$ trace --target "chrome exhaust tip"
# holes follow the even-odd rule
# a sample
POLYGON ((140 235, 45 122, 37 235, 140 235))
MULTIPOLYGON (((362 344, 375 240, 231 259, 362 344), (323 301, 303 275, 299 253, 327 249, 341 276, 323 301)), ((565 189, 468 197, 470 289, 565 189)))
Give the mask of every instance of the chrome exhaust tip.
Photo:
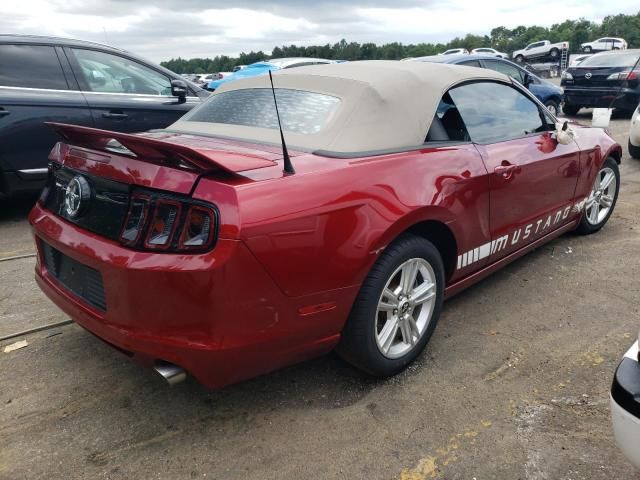
POLYGON ((180 367, 174 364, 164 361, 157 361, 153 369, 164 378, 167 383, 171 386, 173 386, 185 380, 187 375, 185 371, 180 367))

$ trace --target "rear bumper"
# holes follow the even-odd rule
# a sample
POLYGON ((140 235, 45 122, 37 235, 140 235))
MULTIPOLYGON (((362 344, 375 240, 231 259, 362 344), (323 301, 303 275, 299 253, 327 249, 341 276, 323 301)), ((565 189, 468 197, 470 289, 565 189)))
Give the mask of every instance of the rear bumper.
POLYGON ((625 455, 636 467, 640 469, 640 362, 638 362, 638 342, 636 342, 627 353, 617 368, 613 382, 610 399, 612 422, 615 439, 619 447, 625 455))
POLYGON ((636 90, 624 89, 621 92, 617 89, 584 89, 565 87, 564 94, 564 100, 567 104, 590 108, 608 108, 613 100, 613 108, 622 108, 628 110, 634 110, 640 102, 640 91, 636 90))
POLYGON ((84 231, 36 205, 29 216, 38 247, 39 256, 36 268, 36 281, 46 295, 81 326, 143 365, 150 366, 160 359, 178 365, 209 388, 217 388, 327 352, 335 346, 350 306, 347 300, 354 292, 343 290, 296 298, 286 298, 241 241, 220 239, 213 251, 199 255, 159 254, 132 251, 114 242, 84 231), (107 309, 104 313, 92 307, 67 289, 48 273, 41 256, 43 241, 64 254, 99 271, 103 278, 107 309), (336 309, 301 316, 300 308, 330 300, 336 301, 336 309))

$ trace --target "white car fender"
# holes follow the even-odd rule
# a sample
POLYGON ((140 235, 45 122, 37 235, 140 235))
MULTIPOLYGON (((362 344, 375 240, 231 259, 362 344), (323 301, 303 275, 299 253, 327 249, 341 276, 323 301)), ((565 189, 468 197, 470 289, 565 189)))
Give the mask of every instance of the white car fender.
POLYGON ((633 146, 637 146, 640 147, 640 104, 632 115, 630 128, 629 135, 629 140, 633 146))

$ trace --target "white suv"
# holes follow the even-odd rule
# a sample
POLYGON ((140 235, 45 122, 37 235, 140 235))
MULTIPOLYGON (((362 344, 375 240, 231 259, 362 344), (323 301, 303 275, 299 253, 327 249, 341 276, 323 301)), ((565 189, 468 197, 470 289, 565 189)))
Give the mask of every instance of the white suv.
POLYGON ((582 43, 581 48, 584 53, 590 53, 602 51, 613 50, 620 50, 627 49, 627 43, 624 39, 620 38, 608 37, 603 37, 592 42, 582 43))

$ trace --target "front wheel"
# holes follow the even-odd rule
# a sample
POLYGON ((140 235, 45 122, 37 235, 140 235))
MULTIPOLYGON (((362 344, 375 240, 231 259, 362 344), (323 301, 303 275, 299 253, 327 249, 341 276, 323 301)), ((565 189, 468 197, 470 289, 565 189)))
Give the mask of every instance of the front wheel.
POLYGON ((589 196, 585 201, 583 213, 580 223, 576 231, 581 234, 589 234, 597 232, 605 225, 612 213, 618 198, 620 179, 618 164, 613 158, 609 157, 604 163, 596 176, 589 196))
POLYGON ((583 52, 586 54, 588 54, 592 53, 592 47, 588 46, 587 46, 583 48, 583 52))
POLYGON ((640 146, 634 146, 629 139, 628 144, 628 149, 631 157, 635 158, 636 159, 640 159, 640 146))
POLYGON ((523 63, 524 61, 524 56, 522 55, 518 55, 515 57, 515 61, 518 63, 523 63))
POLYGON ((363 283, 344 330, 337 351, 348 362, 374 376, 389 376, 400 372, 419 355, 429 341, 440 315, 444 292, 444 268, 440 254, 434 245, 422 237, 406 234, 390 245, 382 254, 363 283))
POLYGON ((559 106, 557 102, 553 100, 549 100, 545 102, 545 105, 549 111, 553 116, 557 116, 558 114, 558 110, 559 106))
POLYGON ((559 54, 559 50, 555 48, 550 50, 552 51, 548 52, 550 53, 550 57, 553 59, 554 59, 558 58, 559 54))

